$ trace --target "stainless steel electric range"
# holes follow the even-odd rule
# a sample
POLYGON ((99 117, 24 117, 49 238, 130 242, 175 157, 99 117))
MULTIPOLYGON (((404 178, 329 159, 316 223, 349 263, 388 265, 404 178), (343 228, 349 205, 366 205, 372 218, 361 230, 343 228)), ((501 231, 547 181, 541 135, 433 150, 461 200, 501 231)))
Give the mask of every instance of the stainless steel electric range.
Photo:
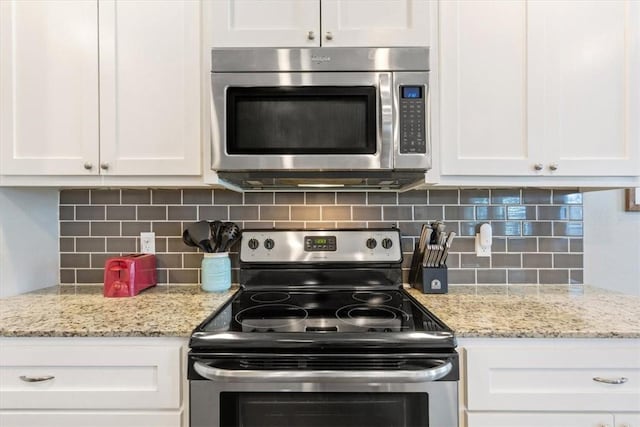
POLYGON ((402 288, 401 270, 402 260, 400 233, 397 229, 343 230, 243 230, 240 254, 240 290, 231 300, 201 323, 191 335, 188 368, 190 387, 190 423, 192 427, 274 427, 278 426, 313 427, 456 427, 458 423, 458 358, 454 334, 445 324, 423 307, 402 288))

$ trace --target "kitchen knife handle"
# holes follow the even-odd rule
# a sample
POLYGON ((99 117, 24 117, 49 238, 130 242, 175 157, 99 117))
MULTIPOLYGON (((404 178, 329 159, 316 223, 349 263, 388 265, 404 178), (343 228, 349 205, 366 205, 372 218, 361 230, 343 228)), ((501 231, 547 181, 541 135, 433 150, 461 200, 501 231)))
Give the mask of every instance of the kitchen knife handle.
POLYGON ((28 382, 42 382, 52 380, 56 377, 51 375, 37 376, 29 376, 23 375, 19 377, 21 381, 28 382))
POLYGON ((623 377, 614 378, 594 377, 593 380, 597 382, 609 384, 615 384, 613 385, 623 384, 627 382, 629 378, 623 377))

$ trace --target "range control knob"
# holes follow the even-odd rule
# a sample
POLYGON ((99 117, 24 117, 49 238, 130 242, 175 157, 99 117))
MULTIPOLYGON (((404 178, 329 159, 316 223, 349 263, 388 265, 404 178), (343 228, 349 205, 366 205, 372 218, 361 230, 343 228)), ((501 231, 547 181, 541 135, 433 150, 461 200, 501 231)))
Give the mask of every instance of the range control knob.
POLYGON ((366 242, 366 247, 369 249, 374 249, 377 245, 377 241, 373 238, 368 238, 366 242))
POLYGON ((274 249, 273 248, 275 244, 273 240, 274 239, 268 238, 264 241, 264 247, 268 250, 274 249))
POLYGON ((382 247, 385 249, 390 249, 393 245, 393 244, 392 240, 388 238, 384 238, 381 243, 382 247))
POLYGON ((257 239, 253 238, 251 238, 248 242, 248 247, 253 250, 257 249, 259 245, 259 241, 257 239))

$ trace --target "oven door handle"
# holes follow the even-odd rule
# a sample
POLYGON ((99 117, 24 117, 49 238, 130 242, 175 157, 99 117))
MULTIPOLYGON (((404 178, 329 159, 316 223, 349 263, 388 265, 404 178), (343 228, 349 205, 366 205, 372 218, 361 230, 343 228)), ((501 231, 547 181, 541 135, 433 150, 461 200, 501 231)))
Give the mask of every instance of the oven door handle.
POLYGON ((421 370, 369 370, 363 371, 329 370, 236 370, 224 369, 210 366, 202 362, 194 361, 194 370, 204 378, 214 381, 233 382, 356 382, 396 383, 394 382, 411 383, 432 382, 445 377, 453 368, 451 361, 440 360, 441 364, 432 368, 421 370))

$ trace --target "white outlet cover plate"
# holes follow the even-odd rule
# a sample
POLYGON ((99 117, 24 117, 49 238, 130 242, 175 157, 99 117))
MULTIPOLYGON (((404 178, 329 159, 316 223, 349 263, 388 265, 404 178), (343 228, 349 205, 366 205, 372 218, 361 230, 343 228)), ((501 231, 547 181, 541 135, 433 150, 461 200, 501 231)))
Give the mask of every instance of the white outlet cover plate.
POLYGON ((140 232, 140 252, 148 254, 155 254, 155 232, 140 232))

